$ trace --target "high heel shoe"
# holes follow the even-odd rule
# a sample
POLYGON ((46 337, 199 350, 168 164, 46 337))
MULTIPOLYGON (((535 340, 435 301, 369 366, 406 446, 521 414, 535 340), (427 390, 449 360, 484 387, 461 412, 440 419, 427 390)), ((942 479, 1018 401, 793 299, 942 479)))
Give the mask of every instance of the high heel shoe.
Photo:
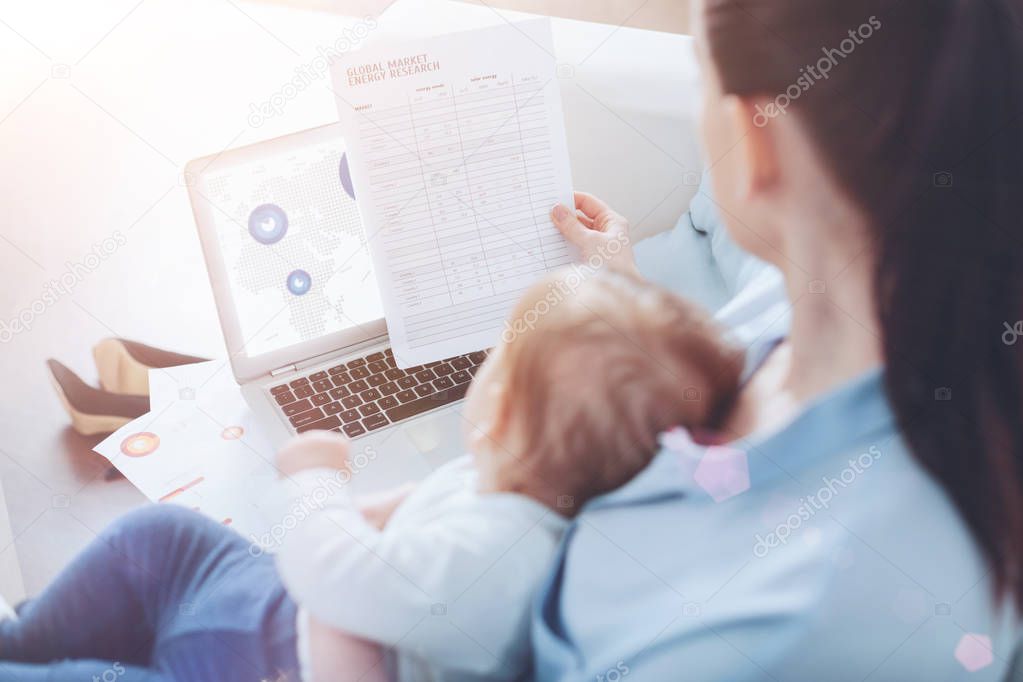
POLYGON ((97 367, 102 388, 113 393, 135 395, 149 395, 148 371, 153 368, 163 368, 202 362, 207 359, 168 351, 137 342, 119 338, 108 338, 102 340, 93 347, 93 356, 97 367))
POLYGON ((53 384, 58 396, 71 419, 73 428, 82 435, 93 435, 111 433, 132 420, 148 412, 150 408, 148 396, 119 394, 96 388, 87 384, 71 370, 56 360, 48 359, 47 364, 53 384))

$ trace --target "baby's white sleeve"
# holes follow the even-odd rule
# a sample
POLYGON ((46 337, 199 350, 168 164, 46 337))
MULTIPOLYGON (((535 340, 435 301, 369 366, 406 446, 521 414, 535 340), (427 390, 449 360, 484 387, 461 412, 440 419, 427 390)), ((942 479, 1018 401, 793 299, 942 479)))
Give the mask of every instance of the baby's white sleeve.
MULTIPOLYGON (((355 634, 362 634, 382 643, 389 643, 394 639, 377 609, 367 611, 367 603, 379 589, 386 589, 393 597, 392 606, 415 610, 420 597, 410 581, 402 580, 392 564, 395 549, 382 532, 367 522, 355 505, 348 490, 338 479, 337 472, 326 469, 312 469, 300 472, 281 484, 287 487, 289 498, 284 515, 288 521, 281 532, 280 548, 276 556, 278 570, 290 595, 318 620, 355 634), (353 629, 359 622, 371 627, 353 629)), ((390 613, 387 622, 404 620, 399 613, 390 613)))
POLYGON ((284 536, 277 560, 281 576, 291 596, 319 621, 347 632, 401 650, 436 665, 497 678, 515 677, 527 660, 526 641, 529 605, 538 577, 542 575, 553 551, 552 537, 524 514, 493 507, 483 500, 478 513, 456 514, 441 521, 381 532, 366 522, 344 489, 325 497, 323 479, 331 472, 307 471, 293 477, 310 501, 303 518, 284 536))

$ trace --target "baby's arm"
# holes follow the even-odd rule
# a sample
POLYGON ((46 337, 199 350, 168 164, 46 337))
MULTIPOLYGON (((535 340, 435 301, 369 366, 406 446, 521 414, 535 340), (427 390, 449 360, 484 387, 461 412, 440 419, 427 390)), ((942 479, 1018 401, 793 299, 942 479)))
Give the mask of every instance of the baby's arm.
MULTIPOLYGON (((278 567, 290 593, 322 622, 343 628, 353 613, 351 592, 361 589, 360 584, 368 586, 385 582, 394 572, 385 556, 395 550, 385 539, 382 528, 400 501, 396 499, 379 499, 368 506, 368 519, 362 512, 348 490, 348 483, 352 476, 348 460, 350 442, 346 438, 328 432, 313 432, 294 439, 277 454, 277 466, 291 501, 289 508, 295 524, 284 536, 277 558, 278 567)), ((396 497, 408 494, 402 491, 396 497)))
MULTIPOLYGON (((298 485, 299 495, 293 499, 290 509, 300 511, 307 520, 310 510, 327 506, 330 496, 338 496, 337 504, 339 511, 347 508, 347 494, 338 476, 342 474, 350 475, 347 441, 327 434, 312 434, 294 440, 277 454, 278 472, 294 486, 298 485)), ((305 642, 313 682, 387 682, 381 647, 373 642, 360 638, 324 623, 310 613, 305 622, 305 642)), ((379 531, 393 512, 410 491, 403 487, 377 496, 359 505, 359 510, 379 531)), ((299 518, 299 514, 291 514, 292 518, 299 518)), ((293 548, 284 550, 293 554, 293 548)), ((291 594, 301 603, 296 594, 291 594)))
MULTIPOLYGON (((290 470, 289 479, 300 486, 306 498, 316 501, 285 536, 277 557, 278 569, 289 592, 315 620, 360 638, 410 651, 439 666, 495 677, 518 671, 521 660, 513 663, 491 654, 519 638, 518 618, 494 618, 493 610, 513 609, 524 617, 528 609, 528 584, 522 586, 521 595, 509 588, 521 581, 523 575, 537 571, 531 555, 527 564, 531 570, 506 572, 508 558, 530 543, 518 542, 535 521, 524 522, 518 515, 487 507, 486 514, 473 505, 418 524, 403 524, 401 528, 381 531, 364 518, 343 486, 335 491, 329 468, 290 470), (500 574, 501 579, 484 591, 487 597, 469 595, 500 574), (495 594, 512 602, 506 606, 495 594)), ((345 441, 321 434, 314 446, 345 449, 345 441)), ((434 488, 443 480, 461 486, 457 471, 430 477, 434 488)), ((301 457, 322 463, 332 461, 322 455, 301 457)), ((315 444, 300 439, 295 447, 306 447, 315 444)))
POLYGON ((387 524, 394 512, 415 488, 416 483, 407 483, 395 488, 359 498, 356 502, 361 513, 371 525, 380 530, 387 524))
MULTIPOLYGON (((316 432, 294 439, 278 455, 278 467, 284 479, 281 484, 291 498, 288 515, 294 522, 284 535, 276 557, 279 572, 290 594, 312 616, 324 624, 384 645, 394 645, 428 612, 431 601, 412 574, 429 564, 436 550, 383 531, 363 515, 346 486, 353 475, 348 466, 349 441, 328 432, 316 432)), ((397 503, 392 499, 370 513, 376 523, 385 523, 397 503)))
MULTIPOLYGON (((336 477, 337 472, 347 472, 350 476, 348 457, 348 441, 330 434, 317 432, 295 439, 277 454, 277 468, 283 477, 290 478, 300 472, 321 469, 331 470, 331 478, 336 477)), ((409 482, 391 489, 363 496, 356 500, 356 506, 369 523, 378 530, 382 530, 394 512, 415 488, 417 483, 409 482)))

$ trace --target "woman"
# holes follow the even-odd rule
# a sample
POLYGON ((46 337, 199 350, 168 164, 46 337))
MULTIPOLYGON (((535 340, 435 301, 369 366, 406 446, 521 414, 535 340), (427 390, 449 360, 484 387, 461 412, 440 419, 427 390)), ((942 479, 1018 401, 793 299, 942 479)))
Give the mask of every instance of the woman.
MULTIPOLYGON (((646 680, 959 679, 967 669, 983 679, 1001 679, 1018 639, 1023 587, 1023 354, 1002 337, 1023 315, 1020 219, 1023 214, 1023 8, 1012 0, 706 0, 695 9, 697 40, 705 77, 703 136, 724 223, 739 244, 782 270, 791 307, 789 329, 775 332, 777 309, 745 326, 748 379, 713 440, 727 445, 707 448, 674 433, 653 465, 624 487, 589 505, 576 521, 535 613, 536 672, 539 680, 632 678, 646 680)), ((628 229, 623 219, 594 198, 582 197, 577 214, 562 207, 553 216, 565 235, 589 255, 628 229)))

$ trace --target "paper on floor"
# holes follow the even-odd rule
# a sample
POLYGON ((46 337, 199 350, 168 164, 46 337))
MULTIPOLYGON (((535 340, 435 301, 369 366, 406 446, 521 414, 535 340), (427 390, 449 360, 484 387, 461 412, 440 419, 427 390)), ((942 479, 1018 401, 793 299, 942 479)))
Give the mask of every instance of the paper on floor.
POLYGON ((251 538, 260 538, 279 522, 279 493, 273 448, 256 423, 255 417, 244 400, 228 366, 223 361, 213 361, 150 372, 151 411, 118 430, 95 448, 153 502, 178 504, 195 509, 251 538))

